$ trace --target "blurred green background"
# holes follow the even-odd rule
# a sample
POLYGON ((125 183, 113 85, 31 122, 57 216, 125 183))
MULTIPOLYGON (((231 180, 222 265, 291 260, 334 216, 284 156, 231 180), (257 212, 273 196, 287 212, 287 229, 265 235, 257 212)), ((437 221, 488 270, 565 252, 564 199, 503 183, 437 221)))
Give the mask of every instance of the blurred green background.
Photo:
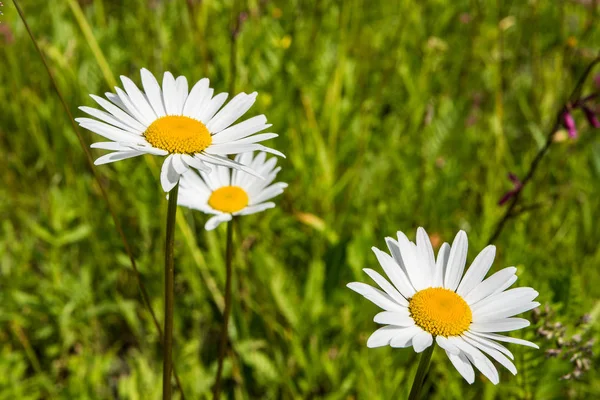
MULTIPOLYGON (((290 184, 275 209, 243 219, 236 236, 234 303, 231 331, 234 348, 225 366, 225 390, 231 399, 406 399, 419 357, 410 350, 366 349, 366 339, 377 326, 372 320, 378 308, 344 286, 354 280, 369 282, 363 267, 379 268, 370 246, 385 248, 384 238, 402 229, 413 239, 416 226, 425 226, 437 246, 464 228, 470 237, 469 261, 484 247, 504 209, 496 203, 511 186, 506 176, 509 170, 522 177, 552 126, 557 111, 600 46, 599 1, 487 1, 477 0, 385 1, 354 0, 238 1, 85 0, 23 1, 22 7, 74 116, 84 115, 76 107, 94 104, 87 94, 109 92, 121 73, 139 82, 139 69, 145 66, 159 76, 167 69, 194 82, 206 75, 217 91, 259 91, 258 101, 248 115, 266 114, 280 136, 269 143, 286 154, 280 179, 290 184), (241 25, 232 45, 232 25, 241 25)), ((127 257, 70 123, 11 1, 4 1, 0 35, 0 399, 160 399, 161 353, 157 333, 143 304, 127 257)), ((498 255, 492 271, 511 265, 519 267, 519 285, 534 286, 551 311, 528 315, 534 326, 512 335, 539 342, 541 350, 511 346, 519 373, 515 376, 502 369, 501 383, 495 387, 481 376, 469 387, 438 348, 425 389, 431 399, 588 399, 600 397, 600 373, 590 370, 577 379, 559 379, 579 365, 598 363, 598 355, 576 357, 577 346, 598 334, 600 309, 600 138, 579 113, 575 115, 581 137, 573 141, 561 132, 521 200, 525 211, 508 223, 497 241, 498 255), (561 341, 576 348, 549 359, 545 353, 561 341)), ((209 234, 202 229, 206 216, 180 208, 176 244, 175 361, 188 399, 208 398, 215 373, 224 281, 224 226, 209 234)), ((164 223, 167 203, 158 181, 159 159, 147 156, 97 168, 131 243, 160 321, 162 316, 164 223)), ((584 86, 584 94, 597 90, 591 77, 584 86)), ((88 145, 100 137, 83 132, 88 145)))

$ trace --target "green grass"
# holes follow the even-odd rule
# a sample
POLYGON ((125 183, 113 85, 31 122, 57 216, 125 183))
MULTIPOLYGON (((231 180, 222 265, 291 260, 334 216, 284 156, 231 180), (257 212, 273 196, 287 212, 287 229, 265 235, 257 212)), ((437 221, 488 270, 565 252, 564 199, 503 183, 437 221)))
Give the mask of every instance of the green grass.
MULTIPOLYGON (((136 0, 40 1, 21 1, 31 26, 74 115, 81 116, 79 105, 93 105, 87 94, 109 92, 116 76, 127 75, 139 83, 139 69, 145 66, 158 75, 167 69, 195 81, 207 75, 218 91, 259 91, 258 101, 250 113, 265 113, 280 137, 270 143, 287 155, 280 178, 290 184, 275 209, 243 219, 237 237, 232 328, 235 354, 225 364, 225 388, 232 398, 398 399, 407 397, 419 358, 411 350, 365 348, 366 337, 377 327, 372 320, 377 308, 345 287, 346 282, 369 280, 362 267, 379 268, 370 246, 385 247, 384 238, 401 229, 413 237, 417 225, 448 242, 459 228, 467 230, 470 240, 469 261, 483 248, 504 210, 496 201, 510 188, 506 173, 524 174, 553 123, 554 116, 588 63, 597 54, 600 41, 599 9, 568 1, 330 1, 240 1, 236 9, 249 13, 237 40, 236 74, 231 73, 231 2, 136 0)), ((69 121, 12 3, 4 2, 1 28, 15 36, 0 35, 0 399, 160 399, 161 351, 157 333, 143 304, 129 262, 69 121)), ((519 284, 535 287, 571 335, 583 313, 593 313, 586 337, 598 334, 600 307, 600 139, 577 113, 580 138, 555 143, 523 197, 523 204, 538 206, 510 221, 497 241, 498 255, 492 271, 511 265, 519 267, 519 284)), ((224 226, 209 234, 202 229, 206 216, 181 208, 176 240, 175 361, 188 399, 208 398, 216 369, 224 278, 224 226)), ((479 375, 473 387, 466 384, 439 349, 434 353, 429 381, 423 391, 432 399, 551 399, 600 397, 600 374, 590 371, 577 381, 558 380, 572 368, 568 360, 544 358, 544 350, 555 345, 536 336, 536 325, 516 334, 541 344, 541 351, 510 346, 516 355, 517 377, 503 370, 498 387, 479 375)), ((164 224, 167 203, 158 181, 158 159, 146 156, 98 168, 133 250, 159 318, 162 322, 164 224)), ((84 131, 88 145, 99 138, 84 131)), ((595 90, 590 78, 583 93, 595 90)))

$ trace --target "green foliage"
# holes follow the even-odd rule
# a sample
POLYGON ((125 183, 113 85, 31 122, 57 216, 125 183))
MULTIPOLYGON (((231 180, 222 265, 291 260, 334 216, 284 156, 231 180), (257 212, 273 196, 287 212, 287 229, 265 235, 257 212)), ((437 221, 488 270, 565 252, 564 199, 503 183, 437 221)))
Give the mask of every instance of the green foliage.
MULTIPOLYGON (((217 1, 103 0, 52 2, 22 1, 29 22, 74 115, 81 116, 76 106, 93 104, 88 94, 109 92, 115 76, 128 75, 139 83, 139 68, 146 67, 158 75, 167 69, 195 81, 207 75, 218 91, 259 91, 253 114, 265 113, 280 137, 271 144, 286 154, 280 178, 290 185, 273 210, 243 219, 237 239, 232 327, 233 355, 225 364, 225 388, 232 398, 405 399, 419 358, 410 350, 366 349, 365 340, 376 327, 372 320, 377 308, 344 287, 352 280, 369 281, 360 269, 377 265, 370 246, 384 247, 384 237, 424 226, 433 237, 449 242, 458 229, 468 230, 471 247, 469 260, 482 248, 504 210, 496 202, 508 188, 507 171, 523 175, 550 127, 557 110, 600 44, 599 9, 578 2, 404 1, 330 0, 221 2, 217 1), (231 68, 231 21, 234 10, 247 12, 237 42, 235 78, 231 68)), ((140 298, 136 280, 75 135, 13 5, 5 3, 0 32, 0 180, 0 399, 160 399, 161 355, 157 332, 140 298)), ((516 264, 522 284, 538 288, 541 302, 559 307, 558 321, 572 327, 583 314, 598 309, 600 250, 600 142, 581 115, 576 115, 581 138, 556 142, 523 197, 523 204, 537 206, 509 222, 499 240, 495 269, 516 264)), ((224 226, 209 234, 203 230, 205 216, 181 208, 176 241, 175 361, 188 399, 208 398, 215 372, 224 278, 224 226)), ((529 328, 522 335, 541 344, 542 351, 512 346, 520 373, 515 377, 504 371, 496 388, 479 375, 474 386, 468 386, 438 348, 424 392, 432 399, 600 398, 600 378, 593 369, 577 382, 558 379, 569 370, 569 360, 545 359, 543 349, 551 348, 529 328)), ((157 160, 147 156, 98 168, 133 248, 158 317, 162 320, 162 264, 166 202, 158 181, 157 160)), ((88 144, 98 137, 84 131, 88 144)))

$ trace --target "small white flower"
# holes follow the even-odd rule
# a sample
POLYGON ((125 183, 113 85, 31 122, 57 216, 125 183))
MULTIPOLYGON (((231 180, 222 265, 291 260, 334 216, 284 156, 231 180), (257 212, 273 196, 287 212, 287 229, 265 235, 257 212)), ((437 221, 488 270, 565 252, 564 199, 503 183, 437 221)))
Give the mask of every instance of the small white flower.
POLYGON ((534 300, 539 293, 528 286, 507 290, 517 280, 515 267, 504 268, 484 280, 485 276, 491 267, 495 256, 495 246, 489 245, 477 256, 464 276, 468 244, 466 232, 460 230, 450 247, 446 242, 441 247, 436 261, 428 235, 423 228, 418 228, 416 246, 402 232, 398 232, 398 240, 385 238, 392 256, 374 247, 376 257, 392 284, 376 271, 367 268, 363 269, 379 286, 383 291, 363 283, 355 282, 346 285, 384 310, 374 317, 374 321, 385 326, 374 332, 367 341, 367 347, 389 346, 400 348, 412 346, 418 354, 436 342, 446 353, 451 362, 468 383, 473 383, 475 378, 473 366, 477 368, 494 384, 499 383, 499 374, 490 357, 508 369, 513 375, 517 373, 512 353, 498 342, 508 342, 538 348, 533 342, 501 335, 496 333, 520 329, 530 325, 530 321, 514 316, 539 306, 534 300))
POLYGON ((210 164, 219 165, 240 169, 252 174, 256 172, 228 158, 227 155, 257 150, 267 151, 283 157, 283 154, 257 143, 279 136, 273 133, 255 134, 270 127, 264 115, 255 116, 232 126, 254 104, 257 94, 240 93, 221 109, 227 98, 227 93, 214 94, 207 78, 199 80, 188 93, 188 81, 183 75, 175 79, 170 72, 165 72, 161 88, 153 74, 145 69, 141 69, 143 92, 128 77, 120 76, 125 90, 115 87, 116 94, 106 93, 106 98, 90 95, 105 111, 89 107, 80 107, 80 109, 95 118, 76 118, 81 126, 111 140, 107 142, 95 143, 90 147, 114 151, 95 160, 96 165, 118 161, 148 153, 166 157, 161 170, 161 183, 164 191, 168 192, 177 184, 179 177, 191 167, 203 171, 210 172, 210 164))
POLYGON ((220 223, 231 220, 233 216, 254 214, 276 206, 273 202, 264 202, 282 193, 287 184, 282 182, 272 183, 282 167, 276 167, 277 158, 271 158, 267 160, 265 152, 259 152, 255 158, 251 152, 237 155, 235 161, 241 165, 247 166, 265 178, 261 179, 242 171, 234 170, 221 166, 215 167, 210 173, 200 172, 200 176, 193 171, 189 171, 182 175, 181 180, 178 200, 178 204, 210 214, 214 214, 205 225, 206 230, 215 229, 220 223))

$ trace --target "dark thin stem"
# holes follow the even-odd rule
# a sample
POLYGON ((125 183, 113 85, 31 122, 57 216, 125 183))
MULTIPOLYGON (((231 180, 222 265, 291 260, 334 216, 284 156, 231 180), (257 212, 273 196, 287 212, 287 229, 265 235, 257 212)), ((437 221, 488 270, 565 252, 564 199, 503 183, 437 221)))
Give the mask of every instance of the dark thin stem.
POLYGON ((562 115, 572 104, 576 103, 580 100, 581 90, 585 81, 594 68, 596 64, 600 63, 600 55, 589 64, 584 72, 580 77, 567 102, 558 111, 553 125, 547 136, 545 144, 538 152, 531 163, 525 176, 522 180, 520 189, 516 192, 500 220, 499 220, 493 233, 489 238, 488 243, 492 243, 498 238, 507 222, 515 215, 513 212, 519 201, 522 193, 525 187, 532 179, 541 161, 548 151, 553 143, 553 139, 555 132, 559 129, 562 124, 562 115))
POLYGON ((416 400, 420 399, 421 392, 424 381, 429 369, 430 361, 436 344, 432 344, 422 353, 418 367, 409 396, 408 400, 416 400))
POLYGON ((231 31, 230 54, 230 83, 229 90, 232 95, 235 93, 235 84, 237 72, 237 39, 240 33, 241 25, 241 21, 239 13, 238 5, 236 0, 235 0, 232 8, 231 23, 231 31))
MULTIPOLYGON (((163 341, 162 329, 150 302, 148 293, 143 282, 141 274, 138 269, 131 248, 117 217, 111 202, 96 170, 93 162, 93 158, 76 124, 68 106, 54 78, 54 76, 27 22, 24 14, 17 0, 13 0, 16 9, 33 43, 48 74, 54 89, 69 119, 71 124, 85 155, 88 166, 101 192, 102 197, 106 204, 118 234, 122 241, 138 283, 144 305, 150 313, 154 324, 159 334, 159 340, 163 341)), ((183 400, 185 399, 178 375, 174 368, 173 372, 183 400)))
POLYGON ((174 242, 176 219, 177 201, 179 186, 178 182, 169 193, 166 232, 165 261, 165 291, 164 324, 163 363, 163 400, 171 400, 171 381, 172 359, 173 331, 174 301, 174 242))
POLYGON ((213 399, 216 400, 220 397, 222 373, 228 340, 228 325, 231 309, 232 298, 231 294, 232 278, 233 238, 233 232, 235 220, 235 216, 232 220, 227 223, 226 261, 225 303, 223 319, 223 326, 219 351, 218 368, 215 382, 213 399))

